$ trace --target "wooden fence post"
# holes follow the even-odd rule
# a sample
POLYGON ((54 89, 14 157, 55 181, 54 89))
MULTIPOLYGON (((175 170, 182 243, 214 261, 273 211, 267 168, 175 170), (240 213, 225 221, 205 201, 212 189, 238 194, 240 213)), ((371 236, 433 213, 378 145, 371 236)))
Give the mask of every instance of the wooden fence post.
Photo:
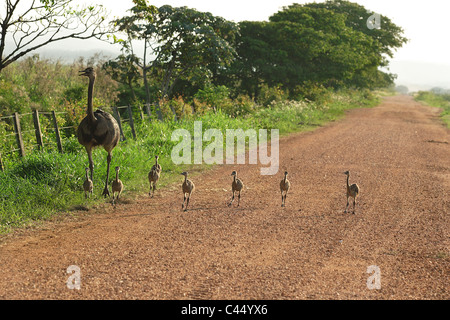
POLYGON ((21 157, 25 156, 25 152, 22 134, 21 132, 20 119, 19 115, 16 111, 14 114, 14 127, 16 135, 16 139, 18 144, 20 155, 21 157))
POLYGON ((52 117, 55 131, 56 137, 57 146, 60 153, 63 153, 61 138, 59 128, 57 122, 56 114, 55 111, 52 111, 52 117))
POLYGON ((143 110, 141 106, 139 106, 139 109, 141 120, 144 120, 144 114, 143 110))
POLYGON ((122 127, 120 114, 117 107, 113 107, 113 112, 116 119, 118 123, 120 131, 120 134, 122 138, 121 141, 125 141, 126 140, 126 136, 125 138, 122 127))
POLYGON ((150 122, 151 120, 152 115, 151 111, 150 104, 148 103, 146 103, 146 110, 149 117, 150 122))
POLYGON ((130 125, 132 133, 134 139, 136 139, 136 134, 135 130, 133 117, 132 114, 132 110, 130 105, 128 105, 127 110, 128 110, 129 120, 130 125))
POLYGON ((163 121, 164 120, 163 117, 160 106, 160 101, 159 103, 158 99, 155 105, 155 110, 159 121, 163 121))
POLYGON ((169 104, 169 106, 174 116, 174 121, 177 122, 177 117, 176 112, 173 106, 171 105, 173 104, 169 104))
POLYGON ((38 146, 39 150, 43 149, 43 144, 42 133, 39 118, 39 114, 38 110, 34 110, 33 113, 33 119, 35 130, 36 139, 38 146))

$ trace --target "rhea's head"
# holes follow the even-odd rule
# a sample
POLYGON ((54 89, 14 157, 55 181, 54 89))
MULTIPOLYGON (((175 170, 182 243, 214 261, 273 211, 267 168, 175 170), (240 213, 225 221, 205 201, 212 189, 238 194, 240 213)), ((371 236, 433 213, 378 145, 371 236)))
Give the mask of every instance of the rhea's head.
POLYGON ((83 70, 79 71, 79 76, 86 76, 90 79, 95 79, 96 75, 94 68, 90 67, 87 68, 83 70))

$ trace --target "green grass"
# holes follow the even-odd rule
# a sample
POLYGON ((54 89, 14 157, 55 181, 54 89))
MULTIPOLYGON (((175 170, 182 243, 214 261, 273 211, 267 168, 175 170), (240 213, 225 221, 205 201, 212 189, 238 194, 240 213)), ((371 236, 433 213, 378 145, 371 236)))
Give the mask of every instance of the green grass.
POLYGON ((450 128, 450 94, 436 94, 432 92, 424 91, 419 91, 414 100, 418 101, 423 102, 433 107, 443 108, 443 110, 441 114, 441 118, 448 128, 450 128))
MULTIPOLYGON (((163 171, 162 178, 159 183, 160 188, 181 179, 179 173, 184 170, 192 170, 199 172, 212 168, 212 165, 175 165, 170 157, 172 149, 178 142, 170 141, 173 130, 181 128, 189 130, 193 138, 194 121, 202 121, 202 131, 212 128, 218 129, 225 133, 225 129, 279 129, 280 135, 285 135, 302 130, 308 130, 329 121, 341 118, 348 109, 362 107, 372 107, 378 103, 378 98, 369 92, 350 91, 332 94, 326 102, 318 103, 310 103, 294 101, 273 102, 269 107, 260 107, 236 119, 220 111, 215 113, 209 112, 200 116, 191 116, 177 122, 169 121, 144 121, 136 123, 138 139, 129 138, 121 143, 114 149, 111 167, 121 166, 120 177, 125 186, 124 199, 130 199, 148 192, 148 183, 147 176, 149 169, 154 162, 154 156, 159 155, 163 171)), ((15 158, 4 159, 6 170, 0 174, 0 233, 6 233, 15 228, 27 226, 52 217, 55 213, 68 211, 83 207, 87 208, 105 203, 101 195, 106 177, 106 152, 102 149, 95 150, 93 155, 94 165, 94 197, 85 201, 82 187, 85 173, 84 169, 88 164, 86 153, 73 136, 64 140, 64 155, 54 151, 37 151, 21 159, 15 158)), ((114 172, 112 168, 110 180, 113 179, 114 172)), ((129 131, 124 133, 130 138, 129 131)), ((203 148, 210 143, 204 142, 203 148)))

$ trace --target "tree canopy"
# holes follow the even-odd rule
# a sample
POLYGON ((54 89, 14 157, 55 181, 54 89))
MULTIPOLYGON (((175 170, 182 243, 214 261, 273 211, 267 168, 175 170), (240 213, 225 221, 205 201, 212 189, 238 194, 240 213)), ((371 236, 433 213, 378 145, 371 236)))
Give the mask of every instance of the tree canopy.
POLYGON ((95 6, 75 7, 71 5, 72 0, 6 0, 5 11, 0 14, 0 72, 10 64, 29 53, 48 44, 66 39, 86 39, 96 37, 100 37, 111 32, 111 31, 104 22, 106 18, 106 10, 101 6, 95 6))
MULTIPOLYGON (((135 5, 130 11, 131 15, 118 19, 113 22, 126 35, 125 39, 115 40, 122 45, 124 52, 129 56, 133 54, 136 58, 135 62, 142 70, 147 93, 150 93, 149 84, 147 77, 150 72, 158 87, 158 99, 163 99, 171 95, 176 84, 181 81, 202 87, 221 68, 228 66, 232 61, 235 55, 235 50, 231 44, 237 31, 237 26, 233 23, 209 13, 199 11, 185 7, 174 7, 167 5, 156 8, 147 4, 145 0, 134 0, 135 5), (143 41, 144 52, 139 55, 133 50, 133 41, 143 41)), ((147 94, 147 102, 150 102, 149 94, 147 94)), ((124 60, 124 56, 116 59, 120 59, 124 60)))
POLYGON ((378 68, 387 65, 386 55, 392 57, 392 51, 405 43, 406 39, 401 36, 402 30, 385 17, 381 16, 383 22, 380 29, 368 29, 367 20, 372 14, 361 6, 347 1, 335 0, 323 3, 295 4, 284 8, 270 17, 268 22, 257 22, 245 21, 240 23, 240 35, 236 45, 239 58, 234 65, 234 70, 239 76, 247 93, 255 95, 259 84, 280 85, 296 94, 303 87, 308 87, 312 82, 315 86, 334 87, 368 87, 385 86, 391 83, 393 76, 379 71, 378 68))

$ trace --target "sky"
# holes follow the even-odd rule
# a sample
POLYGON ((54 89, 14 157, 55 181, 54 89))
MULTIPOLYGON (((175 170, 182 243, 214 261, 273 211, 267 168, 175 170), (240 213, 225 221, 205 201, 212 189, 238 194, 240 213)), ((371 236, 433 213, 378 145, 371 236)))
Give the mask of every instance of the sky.
MULTIPOLYGON (((394 23, 404 29, 404 36, 409 39, 408 43, 396 51, 388 71, 398 75, 396 83, 400 85, 406 85, 413 91, 438 86, 450 89, 450 38, 448 34, 450 30, 449 24, 450 0, 351 0, 372 11, 388 17, 394 23)), ((149 3, 158 7, 167 4, 174 6, 187 6, 202 11, 206 11, 229 20, 237 22, 245 20, 262 21, 267 20, 272 14, 293 3, 324 2, 317 0, 228 0, 224 1, 208 0, 148 0, 149 3)), ((75 3, 102 4, 110 13, 111 17, 123 17, 133 5, 131 0, 74 0, 75 3)), ((97 40, 84 41, 83 46, 72 41, 72 43, 64 43, 64 49, 75 50, 80 52, 97 50, 107 52, 118 52, 120 46, 112 46, 97 40)), ((51 48, 46 48, 47 52, 51 48)), ((57 45, 61 48, 61 44, 57 45)))

